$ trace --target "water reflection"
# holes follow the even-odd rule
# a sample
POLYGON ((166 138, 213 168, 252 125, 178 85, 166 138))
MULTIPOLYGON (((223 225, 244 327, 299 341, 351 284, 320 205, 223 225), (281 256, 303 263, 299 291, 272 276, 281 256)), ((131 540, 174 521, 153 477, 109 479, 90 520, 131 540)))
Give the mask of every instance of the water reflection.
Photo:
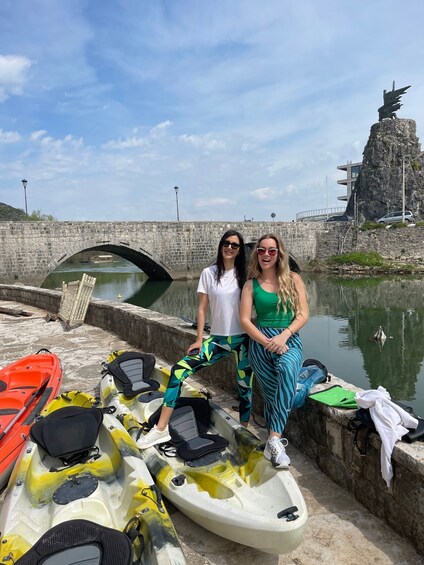
MULTIPOLYGON (((328 337, 327 352, 330 358, 328 365, 331 371, 345 379, 365 388, 376 388, 380 385, 385 387, 394 399, 408 401, 420 414, 424 414, 424 313, 423 300, 424 280, 420 278, 365 278, 349 280, 336 278, 306 277, 311 306, 312 326, 316 315, 321 316, 325 313, 332 321, 345 320, 338 328, 338 336, 334 336, 334 327, 327 329, 328 337), (387 338, 383 345, 375 341, 372 337, 380 325, 384 328, 387 338), (358 360, 354 354, 355 350, 360 351, 362 367, 358 367, 358 360), (368 382, 359 382, 365 380, 355 375, 359 370, 368 382)), ((305 350, 310 347, 313 336, 309 335, 305 345, 305 350)), ((326 332, 324 319, 320 325, 320 330, 326 332)), ((310 329, 306 325, 305 334, 310 329)))
MULTIPOLYGON (((391 278, 378 277, 349 279, 305 274, 311 314, 310 321, 302 331, 305 356, 320 359, 330 371, 345 380, 365 389, 383 386, 388 390, 394 399, 404 401, 413 406, 417 413, 424 416, 424 308, 423 303, 424 279, 407 277, 391 278), (372 339, 380 324, 388 337, 383 346, 372 339)), ((197 308, 197 281, 151 281, 131 264, 120 262, 112 266, 84 264, 67 266, 49 276, 43 284, 44 288, 60 288, 63 280, 67 282, 80 278, 84 271, 97 278, 93 296, 116 301, 120 296, 123 301, 178 317, 185 316, 195 319, 197 308)))

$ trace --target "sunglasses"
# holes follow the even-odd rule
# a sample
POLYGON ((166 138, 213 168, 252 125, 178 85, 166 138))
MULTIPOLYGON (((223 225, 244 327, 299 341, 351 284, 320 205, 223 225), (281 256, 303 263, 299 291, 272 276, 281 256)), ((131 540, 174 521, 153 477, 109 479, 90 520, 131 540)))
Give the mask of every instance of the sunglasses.
POLYGON ((225 240, 222 244, 223 247, 227 248, 231 247, 232 250, 236 250, 240 248, 240 244, 235 242, 231 242, 227 240, 225 240))
POLYGON ((267 249, 262 247, 258 247, 256 250, 256 251, 259 256, 263 256, 266 252, 270 257, 276 256, 278 252, 278 248, 272 247, 267 249))

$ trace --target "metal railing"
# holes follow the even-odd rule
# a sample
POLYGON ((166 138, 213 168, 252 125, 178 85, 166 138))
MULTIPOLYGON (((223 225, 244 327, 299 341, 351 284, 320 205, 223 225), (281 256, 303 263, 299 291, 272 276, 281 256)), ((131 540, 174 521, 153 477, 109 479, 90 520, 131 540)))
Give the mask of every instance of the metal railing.
POLYGON ((321 209, 312 210, 300 212, 296 214, 296 221, 322 221, 333 215, 339 214, 343 214, 346 210, 346 206, 342 207, 337 207, 321 209))

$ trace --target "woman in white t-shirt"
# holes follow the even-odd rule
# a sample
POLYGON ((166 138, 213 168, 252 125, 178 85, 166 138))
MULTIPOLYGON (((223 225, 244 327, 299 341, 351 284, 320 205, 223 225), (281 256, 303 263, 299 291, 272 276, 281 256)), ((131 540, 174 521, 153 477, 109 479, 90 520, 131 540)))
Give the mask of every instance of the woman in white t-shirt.
POLYGON ((247 357, 249 338, 240 325, 240 304, 241 290, 246 279, 246 262, 244 242, 241 234, 234 230, 228 230, 220 240, 215 264, 203 270, 198 285, 197 340, 187 348, 186 356, 172 367, 169 383, 166 391, 159 421, 146 435, 137 441, 138 446, 142 449, 171 440, 168 426, 175 404, 180 395, 182 383, 185 379, 204 367, 209 366, 233 353, 237 368, 236 370, 240 423, 247 428, 252 408, 252 384, 253 374, 247 357), (203 342, 203 334, 209 306, 211 313, 211 336, 203 342))

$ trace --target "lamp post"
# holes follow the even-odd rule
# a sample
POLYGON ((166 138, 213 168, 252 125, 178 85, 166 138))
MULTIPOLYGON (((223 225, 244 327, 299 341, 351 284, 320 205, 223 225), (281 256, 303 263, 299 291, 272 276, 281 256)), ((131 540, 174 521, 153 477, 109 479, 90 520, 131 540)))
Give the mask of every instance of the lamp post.
POLYGON ((402 161, 402 223, 405 223, 405 156, 403 156, 402 161))
POLYGON ((27 182, 29 182, 25 179, 23 179, 22 182, 24 190, 25 202, 25 211, 26 215, 28 215, 27 206, 27 197, 26 192, 27 182))
POLYGON ((178 198, 178 192, 179 188, 178 186, 174 186, 174 188, 176 196, 176 205, 177 221, 179 221, 179 215, 178 198))

